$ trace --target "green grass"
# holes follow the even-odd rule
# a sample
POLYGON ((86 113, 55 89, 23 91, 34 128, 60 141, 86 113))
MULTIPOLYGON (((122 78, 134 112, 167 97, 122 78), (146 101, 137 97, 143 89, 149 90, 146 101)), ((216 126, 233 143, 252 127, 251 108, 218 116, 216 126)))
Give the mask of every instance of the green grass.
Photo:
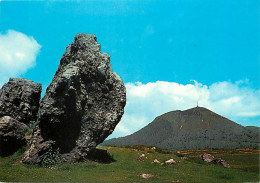
POLYGON ((89 160, 84 162, 71 164, 67 163, 48 167, 31 166, 20 163, 23 150, 21 150, 13 155, 5 158, 0 158, 0 181, 9 182, 67 182, 173 182, 178 180, 181 182, 206 183, 245 182, 259 182, 259 151, 243 150, 232 151, 216 150, 206 151, 217 157, 220 157, 226 160, 231 166, 229 169, 216 165, 206 163, 199 159, 198 160, 198 155, 204 151, 170 151, 158 149, 154 150, 150 148, 142 146, 136 146, 134 147, 129 146, 125 147, 99 147, 100 149, 107 150, 110 155, 115 159, 115 162, 107 163, 101 163, 93 160, 89 160), (178 162, 176 165, 171 166, 167 165, 153 164, 152 163, 154 159, 158 159, 161 162, 163 162, 171 158, 178 162), (143 173, 153 174, 155 177, 148 179, 142 179, 139 175, 143 173), (143 161, 139 161, 135 160, 142 154, 145 154, 147 158, 143 161), (184 155, 190 158, 187 160, 182 160, 180 157, 184 155))

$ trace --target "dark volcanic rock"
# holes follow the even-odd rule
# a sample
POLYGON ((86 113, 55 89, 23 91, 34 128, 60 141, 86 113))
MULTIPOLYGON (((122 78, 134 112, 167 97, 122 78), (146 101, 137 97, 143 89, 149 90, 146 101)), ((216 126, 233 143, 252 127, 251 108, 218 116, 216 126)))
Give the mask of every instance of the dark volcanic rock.
POLYGON ((23 123, 17 121, 9 116, 5 116, 1 118, 0 119, 0 155, 3 156, 7 156, 12 154, 15 152, 21 147, 25 145, 26 145, 25 133, 29 128, 23 123))
POLYGON ((115 73, 113 73, 110 63, 110 55, 100 52, 100 46, 97 42, 95 35, 81 34, 77 34, 73 43, 68 46, 60 61, 60 64, 51 84, 47 88, 46 93, 40 105, 38 120, 38 129, 35 133, 31 148, 25 153, 24 162, 29 163, 38 163, 42 161, 42 158, 46 151, 45 143, 49 145, 48 151, 55 152, 59 151, 62 161, 66 161, 70 162, 82 160, 87 156, 88 152, 95 148, 99 143, 103 142, 108 135, 112 133, 117 124, 120 120, 123 114, 126 101, 126 93, 124 85, 120 77, 115 73), (41 146, 41 150, 37 150, 41 146))
POLYGON ((200 159, 201 159, 206 162, 208 163, 212 163, 215 164, 220 165, 226 168, 230 168, 230 165, 224 160, 220 158, 216 158, 213 156, 209 154, 205 153, 200 155, 200 159))
POLYGON ((3 85, 3 86, 0 90, 0 117, 6 116, 10 116, 15 119, 26 124, 28 124, 32 121, 36 121, 40 98, 41 92, 41 84, 26 79, 20 78, 10 78, 9 82, 3 85))

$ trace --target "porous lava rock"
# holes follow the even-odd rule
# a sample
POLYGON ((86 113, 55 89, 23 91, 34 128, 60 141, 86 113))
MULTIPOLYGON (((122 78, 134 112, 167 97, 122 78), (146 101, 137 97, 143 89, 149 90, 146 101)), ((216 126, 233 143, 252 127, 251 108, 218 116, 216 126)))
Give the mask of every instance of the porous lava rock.
POLYGON ((20 148, 25 145, 26 145, 26 141, 25 136, 26 131, 28 131, 28 126, 23 123, 19 122, 11 117, 9 116, 5 116, 0 118, 0 155, 3 156, 7 156, 12 154, 18 150, 20 148))
POLYGON ((23 162, 32 164, 42 162, 47 152, 57 153, 61 161, 72 162, 83 160, 91 150, 92 150, 100 143, 104 141, 107 136, 111 134, 123 115, 126 102, 126 92, 125 87, 121 79, 117 74, 113 72, 110 63, 110 56, 105 53, 101 53, 101 49, 98 43, 95 35, 81 33, 76 35, 73 43, 67 46, 66 50, 61 59, 59 66, 51 83, 48 87, 45 95, 41 102, 38 117, 38 126, 33 138, 31 146, 24 156, 23 162))
POLYGON ((0 90, 0 117, 6 116, 10 116, 18 121, 23 123, 28 124, 33 121, 36 121, 40 98, 41 96, 41 92, 42 88, 40 83, 37 83, 26 79, 20 78, 11 78, 8 80, 10 81, 3 85, 3 86, 0 90))

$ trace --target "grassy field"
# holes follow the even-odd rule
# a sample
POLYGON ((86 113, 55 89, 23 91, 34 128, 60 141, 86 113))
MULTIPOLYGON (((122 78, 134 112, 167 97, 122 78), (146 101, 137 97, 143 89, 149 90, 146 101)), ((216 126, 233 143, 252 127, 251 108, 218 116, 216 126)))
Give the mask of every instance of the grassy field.
POLYGON ((242 149, 240 150, 209 150, 201 151, 197 150, 187 151, 170 151, 159 149, 153 149, 141 146, 127 146, 125 147, 99 147, 101 155, 106 149, 110 156, 102 160, 95 157, 91 160, 79 163, 68 163, 55 165, 47 167, 31 166, 20 163, 22 150, 9 157, 0 158, 0 181, 5 182, 61 182, 183 182, 204 183, 247 182, 260 182, 259 171, 259 150, 242 149), (206 163, 199 159, 198 155, 204 152, 209 153, 216 157, 220 157, 228 162, 232 168, 224 168, 220 166, 206 163), (174 165, 164 165, 153 163, 154 159, 164 162, 172 157, 178 163, 174 165), (149 179, 144 179, 139 176, 143 173, 155 175, 149 179), (142 154, 145 154, 144 162, 135 160, 142 154), (180 159, 183 155, 189 158, 186 160, 180 159), (116 161, 108 162, 112 157, 116 161))

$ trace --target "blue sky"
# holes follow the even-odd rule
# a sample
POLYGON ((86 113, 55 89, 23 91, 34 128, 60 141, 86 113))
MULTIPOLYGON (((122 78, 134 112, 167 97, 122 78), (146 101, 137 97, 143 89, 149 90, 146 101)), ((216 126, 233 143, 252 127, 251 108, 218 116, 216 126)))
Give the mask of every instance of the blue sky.
MULTIPOLYGON (((17 32, 27 36, 28 44, 34 45, 34 53, 29 48, 25 55, 32 54, 30 64, 24 64, 24 69, 17 71, 7 70, 5 56, 0 57, 0 67, 2 61, 2 73, 6 72, 4 77, 0 75, 0 85, 7 81, 6 77, 24 77, 42 83, 44 90, 49 84, 58 66, 61 57, 67 45, 72 42, 75 34, 83 32, 95 34, 102 48, 102 52, 106 52, 111 55, 111 63, 114 71, 118 73, 127 85, 128 98, 131 103, 126 106, 126 114, 113 136, 120 136, 131 133, 144 126, 156 116, 170 110, 185 109, 196 106, 196 100, 200 101, 201 105, 211 109, 243 125, 260 125, 260 105, 256 104, 260 101, 260 59, 259 55, 260 43, 259 36, 260 32, 259 13, 260 4, 258 0, 173 0, 169 1, 149 0, 143 2, 126 0, 120 1, 113 0, 103 1, 86 1, 0 1, 0 39, 0 52, 5 49, 5 42, 9 29, 15 32, 9 32, 9 39, 17 32), (143 108, 135 108, 134 101, 143 101, 143 108), (172 98, 161 104, 162 100, 158 95, 172 98), (155 109, 148 107, 156 104, 166 106, 155 109), (147 98, 149 92, 153 93, 153 100, 147 98), (165 88, 165 91, 158 91, 157 87, 165 88), (139 94, 131 93, 133 87, 139 94), (190 87, 195 88, 194 93, 190 92, 190 87), (144 91, 150 91, 144 95, 140 94, 144 91), (239 106, 235 111, 231 112, 235 106, 239 106), (186 91, 187 95, 181 95, 186 91), (169 93, 170 87, 173 92, 169 93), (142 100, 138 97, 143 96, 142 100)), ((18 53, 14 51, 9 54, 18 53)))

